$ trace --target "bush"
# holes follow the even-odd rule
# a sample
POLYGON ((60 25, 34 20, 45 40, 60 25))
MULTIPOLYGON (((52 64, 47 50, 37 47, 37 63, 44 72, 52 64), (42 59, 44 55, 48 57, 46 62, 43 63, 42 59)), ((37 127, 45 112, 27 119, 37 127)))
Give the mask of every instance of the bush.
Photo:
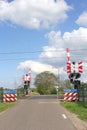
POLYGON ((39 84, 39 86, 37 88, 37 92, 41 95, 56 94, 57 94, 56 88, 53 87, 48 89, 49 88, 43 87, 41 87, 43 86, 39 84))
POLYGON ((52 87, 54 88, 51 88, 50 93, 53 94, 57 94, 56 88, 52 87))
POLYGON ((20 88, 18 88, 17 91, 17 96, 20 97, 25 95, 24 88, 22 87, 20 88))
POLYGON ((43 88, 43 87, 39 85, 37 88, 37 92, 41 95, 47 94, 48 93, 46 88, 43 88))

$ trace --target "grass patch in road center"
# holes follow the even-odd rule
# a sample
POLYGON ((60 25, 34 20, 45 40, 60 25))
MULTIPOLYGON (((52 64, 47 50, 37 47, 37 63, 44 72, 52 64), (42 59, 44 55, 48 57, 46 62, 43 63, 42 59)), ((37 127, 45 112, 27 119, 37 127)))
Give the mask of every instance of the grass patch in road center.
POLYGON ((85 120, 87 121, 87 107, 84 107, 83 103, 81 102, 63 102, 61 103, 62 105, 63 106, 69 110, 69 111, 74 113, 77 114, 80 119, 85 120))
POLYGON ((0 112, 5 110, 9 108, 10 107, 14 106, 16 103, 17 102, 4 102, 6 103, 2 102, 4 103, 0 103, 0 112))

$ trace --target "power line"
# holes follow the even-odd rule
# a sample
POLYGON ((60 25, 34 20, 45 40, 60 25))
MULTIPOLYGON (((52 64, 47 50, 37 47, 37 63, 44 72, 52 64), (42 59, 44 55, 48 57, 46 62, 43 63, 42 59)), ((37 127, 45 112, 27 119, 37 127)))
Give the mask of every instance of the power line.
MULTIPOLYGON (((49 52, 56 52, 54 53, 60 52, 64 52, 65 51, 66 53, 66 50, 63 50, 58 49, 54 50, 43 51, 39 50, 35 51, 30 51, 26 52, 28 51, 22 52, 6 52, 0 53, 0 55, 10 55, 14 54, 12 55, 17 54, 29 54, 27 53, 32 54, 39 53, 44 52, 42 53, 49 52)), ((29 58, 24 57, 14 58, 4 58, 0 59, 0 61, 11 61, 22 60, 26 60, 30 59, 28 60, 37 59, 37 58, 33 56, 31 57, 27 57, 29 58)), ((56 58, 56 60, 60 58, 65 58, 66 56, 67 55, 64 56, 60 55, 62 56, 58 56, 54 57, 56 56, 48 57, 38 57, 39 59, 43 59, 46 60, 44 59, 48 60, 46 59, 51 60, 55 60, 56 58)), ((87 51, 87 49, 76 49, 72 50, 69 51, 73 51, 75 52, 78 51, 76 52, 81 51, 87 51)), ((76 57, 81 55, 82 57, 82 53, 78 54, 76 54, 74 55, 76 56, 72 55, 72 58, 76 58, 76 57)), ((84 58, 86 58, 85 56, 84 58)))
POLYGON ((0 53, 2 55, 17 54, 22 54, 35 53, 48 52, 55 52, 64 51, 62 50, 50 50, 46 51, 42 50, 44 51, 38 50, 37 51, 33 51, 23 52, 4 52, 0 53))
POLYGON ((16 54, 23 54, 34 53, 38 53, 43 51, 29 51, 27 52, 6 52, 0 53, 1 55, 5 55, 16 54))
MULTIPOLYGON (((30 54, 35 53, 48 52, 63 52, 67 50, 63 50, 57 49, 55 50, 46 50, 48 51, 43 50, 31 51, 19 52, 4 52, 0 53, 0 55, 6 55, 19 54, 25 54, 32 53, 30 54)), ((87 51, 87 49, 73 49, 75 50, 71 49, 70 51, 87 51)))
MULTIPOLYGON (((30 58, 17 58, 5 59, 0 59, 0 61, 8 61, 21 60, 25 60, 26 59, 26 60, 30 59, 28 60, 35 59, 37 58, 31 57, 30 58)), ((50 60, 54 59, 52 60, 60 58, 66 58, 64 57, 48 57, 50 58, 47 57, 43 58, 45 57, 39 59, 50 59, 50 60)))
MULTIPOLYGON (((38 58, 35 57, 31 57, 25 58, 22 57, 18 58, 9 58, 5 59, 7 58, 3 59, 5 58, 1 59, 0 58, 0 62, 3 61, 11 61, 24 60, 31 60, 38 59, 38 58)), ((52 60, 65 59, 66 58, 67 60, 67 57, 65 56, 61 56, 57 57, 43 57, 39 58, 41 60, 41 59, 44 60, 52 60)), ((72 60, 73 58, 76 59, 76 56, 72 56, 72 60)), ((80 58, 79 57, 79 59, 80 59, 80 58)))

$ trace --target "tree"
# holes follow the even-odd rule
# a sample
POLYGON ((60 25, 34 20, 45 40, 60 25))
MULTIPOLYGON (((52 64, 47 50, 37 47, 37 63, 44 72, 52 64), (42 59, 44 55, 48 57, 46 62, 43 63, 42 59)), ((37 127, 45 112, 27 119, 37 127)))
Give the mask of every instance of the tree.
POLYGON ((37 88, 37 90, 40 94, 50 94, 52 90, 53 89, 53 92, 58 81, 57 81, 58 78, 52 73, 48 71, 46 71, 41 73, 40 74, 36 75, 36 78, 35 78, 35 83, 34 83, 37 88), (53 89, 54 88, 54 89, 53 89))

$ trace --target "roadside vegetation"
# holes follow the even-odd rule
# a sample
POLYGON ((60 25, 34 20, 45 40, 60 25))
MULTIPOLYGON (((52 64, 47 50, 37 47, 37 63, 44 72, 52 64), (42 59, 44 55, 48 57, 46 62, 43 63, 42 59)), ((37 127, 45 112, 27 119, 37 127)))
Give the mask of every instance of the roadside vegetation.
POLYGON ((82 102, 61 102, 61 105, 71 112, 76 114, 80 119, 87 121, 87 104, 85 104, 82 102))
POLYGON ((7 102, 9 103, 5 102, 6 103, 3 102, 1 103, 0 104, 0 112, 1 112, 9 108, 14 106, 15 104, 16 106, 16 102, 7 102))

